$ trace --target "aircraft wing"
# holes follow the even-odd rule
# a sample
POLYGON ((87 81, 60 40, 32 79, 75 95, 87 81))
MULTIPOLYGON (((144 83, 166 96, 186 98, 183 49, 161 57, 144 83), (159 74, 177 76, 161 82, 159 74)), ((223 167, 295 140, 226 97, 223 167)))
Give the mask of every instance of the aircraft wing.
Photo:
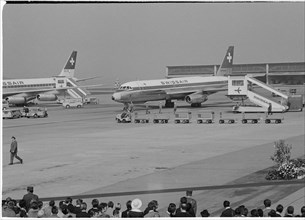
POLYGON ((104 84, 99 84, 95 85, 91 85, 75 86, 62 87, 56 88, 36 89, 25 90, 21 90, 10 92, 12 91, 7 92, 3 91, 3 96, 5 97, 9 96, 23 93, 30 94, 35 94, 47 92, 61 90, 65 90, 77 88, 86 88, 97 87, 102 85, 104 84))
POLYGON ((178 89, 173 89, 165 90, 166 94, 171 95, 186 94, 199 93, 208 94, 212 94, 221 91, 226 91, 229 89, 226 87, 221 86, 217 87, 213 86, 215 87, 208 87, 203 89, 193 88, 195 89, 190 88, 182 89, 184 88, 178 89))
POLYGON ((94 77, 87 78, 79 79, 75 79, 76 83, 77 82, 85 81, 93 79, 99 78, 101 77, 98 76, 94 77))

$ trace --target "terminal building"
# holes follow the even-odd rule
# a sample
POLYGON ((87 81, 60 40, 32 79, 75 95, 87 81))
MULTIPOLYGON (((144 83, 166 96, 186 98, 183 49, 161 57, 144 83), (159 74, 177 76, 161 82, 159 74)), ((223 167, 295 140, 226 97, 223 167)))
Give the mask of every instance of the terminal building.
MULTIPOLYGON (((267 84, 282 91, 283 92, 289 94, 299 94, 304 95, 305 75, 305 62, 290 62, 288 63, 270 63, 248 64, 237 64, 233 65, 232 75, 250 75, 267 84)), ((167 78, 184 77, 193 76, 210 76, 215 75, 220 65, 197 65, 195 66, 167 66, 167 70, 166 75, 167 78)))

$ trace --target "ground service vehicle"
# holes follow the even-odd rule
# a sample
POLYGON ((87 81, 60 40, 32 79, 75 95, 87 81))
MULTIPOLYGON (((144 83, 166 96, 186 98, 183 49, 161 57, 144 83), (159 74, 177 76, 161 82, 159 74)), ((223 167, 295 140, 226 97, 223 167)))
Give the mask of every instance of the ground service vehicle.
POLYGON ((277 116, 279 115, 268 115, 268 114, 267 112, 264 120, 266 124, 274 123, 277 124, 283 123, 281 122, 285 119, 282 117, 277 116))
POLYGON ((168 123, 168 122, 170 118, 169 114, 165 113, 161 113, 157 114, 154 114, 153 123, 168 123))
POLYGON ((77 108, 81 108, 83 105, 83 103, 81 99, 65 99, 62 104, 63 107, 68 108, 75 107, 77 108))
POLYGON ((247 117, 244 112, 242 118, 242 122, 243 124, 250 123, 255 124, 260 122, 261 120, 262 119, 258 116, 247 115, 247 117))
POLYGON ((150 114, 138 114, 138 112, 135 112, 134 115, 134 122, 137 123, 141 123, 139 122, 144 123, 149 123, 150 118, 149 115, 150 114))
POLYGON ((199 124, 203 123, 210 124, 214 123, 214 112, 200 112, 199 114, 198 112, 197 123, 199 124))
POLYGON ((18 109, 6 109, 4 110, 3 111, 3 119, 11 119, 18 118, 22 117, 22 114, 20 110, 18 109))
POLYGON ((220 112, 220 115, 219 124, 224 124, 225 123, 232 124, 236 122, 237 120, 238 119, 230 118, 224 118, 222 114, 222 112, 220 112))
POLYGON ((4 110, 8 108, 9 108, 9 102, 5 100, 3 100, 2 103, 2 110, 4 110))
POLYGON ((115 120, 119 123, 130 123, 132 121, 131 117, 131 113, 129 112, 122 112, 124 113, 117 114, 115 119, 117 119, 115 120))
POLYGON ((32 118, 30 117, 36 118, 47 117, 48 115, 47 110, 44 108, 32 108, 34 109, 30 109, 26 116, 28 118, 32 118))
POLYGON ((98 98, 94 97, 86 97, 85 99, 84 97, 84 102, 82 103, 87 104, 98 104, 99 102, 98 98))
POLYGON ((179 113, 175 113, 175 117, 174 122, 177 123, 184 123, 182 124, 190 123, 191 117, 191 112, 183 112, 179 113))

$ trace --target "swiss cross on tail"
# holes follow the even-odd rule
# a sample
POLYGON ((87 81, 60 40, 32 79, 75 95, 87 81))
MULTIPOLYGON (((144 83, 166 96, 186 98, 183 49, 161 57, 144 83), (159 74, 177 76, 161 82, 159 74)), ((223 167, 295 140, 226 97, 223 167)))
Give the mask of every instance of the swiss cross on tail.
POLYGON ((227 51, 226 55, 223 61, 222 66, 224 68, 231 68, 233 63, 233 57, 234 47, 232 46, 230 46, 227 51))
POLYGON ((72 53, 66 62, 64 67, 59 75, 59 76, 63 76, 71 78, 75 77, 74 76, 75 69, 76 63, 77 51, 73 51, 72 53))
POLYGON ((229 47, 226 53, 222 63, 219 68, 216 74, 218 76, 231 75, 233 66, 233 60, 234 46, 229 46, 229 47))
POLYGON ((230 53, 229 54, 228 52, 227 59, 229 62, 230 64, 232 59, 233 58, 230 53))
POLYGON ((75 68, 76 60, 77 52, 75 51, 73 51, 66 64, 64 68, 65 69, 66 69, 70 70, 75 68))

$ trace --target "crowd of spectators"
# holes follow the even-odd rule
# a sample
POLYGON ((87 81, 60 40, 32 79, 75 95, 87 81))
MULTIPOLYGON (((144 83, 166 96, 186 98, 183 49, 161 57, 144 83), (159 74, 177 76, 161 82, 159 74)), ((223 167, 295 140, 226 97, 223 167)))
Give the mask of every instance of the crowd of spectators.
MULTIPOLYGON (((21 200, 17 201, 9 197, 5 200, 2 200, 2 217, 18 217, 41 218, 125 218, 129 218, 146 217, 150 218, 155 217, 194 217, 198 216, 205 217, 209 217, 211 213, 206 209, 202 210, 197 216, 197 202, 192 196, 192 191, 187 191, 185 196, 180 198, 179 204, 171 203, 168 206, 167 210, 163 212, 158 212, 158 201, 153 200, 148 203, 146 208, 142 208, 142 201, 137 198, 126 202, 126 209, 122 208, 120 203, 115 204, 111 201, 107 202, 101 202, 97 199, 92 199, 90 207, 81 199, 77 199, 74 204, 72 197, 67 197, 64 201, 60 201, 57 206, 53 199, 46 204, 39 200, 38 196, 34 194, 33 187, 27 187, 27 194, 25 194, 21 200)), ((295 211, 293 206, 288 206, 285 210, 282 204, 278 204, 275 209, 271 209, 271 200, 267 199, 263 201, 264 205, 263 209, 255 209, 249 210, 243 205, 239 206, 234 209, 230 207, 230 202, 226 200, 223 203, 223 210, 219 217, 305 217, 305 206, 302 207, 299 214, 295 211)))

